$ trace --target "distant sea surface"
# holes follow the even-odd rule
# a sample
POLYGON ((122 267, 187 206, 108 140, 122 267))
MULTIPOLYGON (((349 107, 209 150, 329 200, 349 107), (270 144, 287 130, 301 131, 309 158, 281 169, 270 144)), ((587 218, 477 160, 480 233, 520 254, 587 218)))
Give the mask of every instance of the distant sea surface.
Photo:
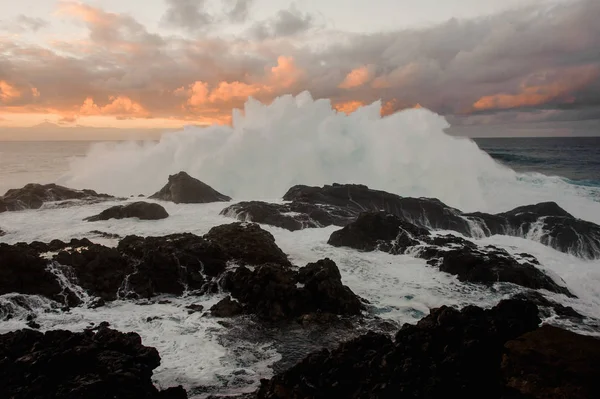
MULTIPOLYGON (((600 186, 600 137, 583 137, 559 138, 484 138, 474 139, 480 148, 485 151, 497 161, 519 172, 538 172, 546 175, 563 177, 570 180, 573 184, 591 186, 600 186)), ((11 188, 20 187, 27 183, 49 183, 54 182, 70 169, 70 164, 73 159, 85 156, 88 150, 96 142, 86 141, 10 142, 0 142, 0 194, 11 188)))

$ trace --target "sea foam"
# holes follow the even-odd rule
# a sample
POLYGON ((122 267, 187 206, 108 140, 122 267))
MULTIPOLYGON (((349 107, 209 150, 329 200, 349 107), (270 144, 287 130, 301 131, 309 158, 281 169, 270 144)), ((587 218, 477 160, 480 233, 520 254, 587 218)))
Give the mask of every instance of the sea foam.
POLYGON ((496 162, 470 139, 450 136, 444 132, 449 125, 445 118, 426 109, 409 109, 384 117, 380 116, 381 103, 377 102, 361 108, 350 115, 334 111, 329 100, 314 100, 307 91, 294 97, 290 95, 280 97, 268 105, 249 98, 243 110, 234 110, 232 126, 187 127, 181 131, 166 134, 157 142, 100 143, 93 146, 85 157, 74 160, 68 173, 58 182, 74 188, 88 188, 119 195, 151 194, 165 184, 169 175, 183 170, 235 199, 250 199, 279 198, 294 184, 319 185, 336 183, 358 183, 404 196, 421 196, 437 198, 464 211, 502 212, 521 205, 554 200, 574 215, 595 222, 600 222, 600 204, 591 198, 600 196, 598 188, 572 185, 560 177, 518 173, 496 162))

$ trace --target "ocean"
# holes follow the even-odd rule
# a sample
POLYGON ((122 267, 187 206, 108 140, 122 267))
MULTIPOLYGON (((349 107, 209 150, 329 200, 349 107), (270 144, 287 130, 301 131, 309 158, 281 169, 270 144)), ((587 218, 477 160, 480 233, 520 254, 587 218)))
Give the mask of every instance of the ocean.
MULTIPOLYGON (((433 197, 463 211, 505 212, 518 206, 553 201, 578 218, 600 224, 600 138, 536 138, 470 139, 447 136, 444 119, 426 110, 412 110, 381 119, 376 112, 367 108, 349 116, 330 113, 317 102, 304 102, 249 109, 234 127, 191 128, 148 142, 0 142, 0 192, 32 182, 55 182, 74 188, 85 188, 125 197, 152 194, 165 184, 169 175, 184 170, 237 201, 257 199, 280 203, 282 195, 294 184, 358 183, 404 196, 433 197)), ((169 302, 144 305, 132 300, 119 300, 97 309, 76 307, 65 313, 50 312, 50 300, 35 297, 21 316, 0 323, 0 333, 25 327, 25 316, 33 310, 42 330, 59 328, 77 331, 105 320, 118 330, 139 332, 145 345, 157 347, 163 361, 153 377, 156 384, 163 387, 182 384, 194 398, 253 390, 260 379, 270 377, 276 365, 289 360, 290 352, 298 356, 318 347, 318 342, 291 343, 292 351, 282 349, 282 337, 257 339, 228 339, 229 329, 215 319, 198 313, 188 314, 185 306, 196 302, 208 308, 225 296, 221 293, 198 297, 169 298, 169 302)), ((327 239, 338 227, 315 228, 292 232, 263 224, 295 266, 328 257, 337 263, 344 283, 369 302, 373 315, 397 324, 416 322, 436 306, 477 304, 488 308, 515 291, 502 285, 487 287, 459 281, 456 277, 427 266, 426 261, 407 255, 395 256, 380 252, 366 253, 327 245, 327 239)), ((163 235, 181 232, 204 234, 212 227, 234 221, 220 213, 225 204, 179 204, 160 202, 171 216, 161 221, 143 221, 128 219, 95 222, 93 228, 82 220, 120 201, 68 207, 45 205, 42 209, 0 213, 0 227, 7 233, 0 242, 67 240, 84 236, 104 245, 115 246, 118 241, 89 233, 92 229, 124 235, 163 235)), ((600 260, 585 259, 544 246, 535 236, 525 238, 499 235, 472 239, 479 245, 495 245, 513 254, 528 253, 539 259, 541 269, 576 294, 575 299, 544 291, 544 295, 589 317, 589 324, 557 321, 567 328, 587 334, 600 335, 600 260)), ((11 301, 10 294, 0 296, 0 306, 11 301)))

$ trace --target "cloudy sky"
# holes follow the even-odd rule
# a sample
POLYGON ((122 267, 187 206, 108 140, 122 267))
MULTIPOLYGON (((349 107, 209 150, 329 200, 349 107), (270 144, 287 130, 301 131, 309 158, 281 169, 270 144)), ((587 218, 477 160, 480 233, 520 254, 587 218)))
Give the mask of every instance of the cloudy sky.
POLYGON ((146 0, 89 0, 83 1, 21 0, 0 2, 0 127, 32 126, 46 121, 64 126, 82 126, 136 128, 166 128, 192 124, 229 123, 232 108, 239 108, 250 95, 266 103, 280 95, 310 91, 315 98, 329 98, 338 111, 351 112, 359 106, 381 100, 383 114, 420 105, 447 116, 453 125, 494 125, 511 122, 586 121, 600 119, 600 0, 146 0))

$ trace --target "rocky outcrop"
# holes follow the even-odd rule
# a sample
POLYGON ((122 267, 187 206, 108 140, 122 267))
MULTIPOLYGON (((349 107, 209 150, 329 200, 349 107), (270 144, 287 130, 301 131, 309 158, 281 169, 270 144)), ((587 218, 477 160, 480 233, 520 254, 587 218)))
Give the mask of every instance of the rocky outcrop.
POLYGON ((506 343, 505 347, 506 351, 502 361, 502 375, 508 387, 512 388, 524 395, 535 398, 544 399, 583 399, 600 397, 600 370, 597 365, 600 358, 600 342, 599 338, 584 336, 551 326, 543 326, 538 329, 506 343))
POLYGON ((185 390, 180 387, 159 391, 152 383, 153 370, 160 365, 160 357, 156 349, 143 346, 139 335, 135 333, 122 333, 102 326, 97 332, 87 331, 77 333, 59 330, 43 333, 30 330, 22 330, 0 335, 0 398, 83 398, 98 399, 121 398, 170 399, 182 399, 187 397, 185 390))
POLYGON ((296 202, 281 204, 274 204, 257 201, 250 201, 237 203, 228 207, 221 211, 221 215, 237 218, 238 220, 258 223, 270 225, 286 229, 290 231, 295 231, 307 228, 311 228, 324 227, 332 225, 343 226, 351 222, 356 216, 354 211, 339 208, 300 202, 296 202))
POLYGON ((480 247, 470 241, 451 235, 441 236, 432 234, 427 230, 398 217, 384 212, 362 213, 353 223, 331 234, 328 244, 336 246, 344 246, 366 251, 380 250, 394 254, 403 254, 408 253, 427 260, 430 265, 437 266, 440 270, 457 276, 459 280, 476 283, 491 284, 498 282, 507 282, 534 289, 545 289, 549 291, 571 295, 567 289, 559 285, 533 265, 539 264, 535 258, 530 255, 523 257, 517 257, 509 254, 506 250, 492 246, 480 247))
POLYGON ((0 231, 0 237, 4 236, 6 234, 1 228, 0 231))
POLYGON ((235 260, 242 264, 253 265, 258 265, 266 263, 275 263, 285 265, 290 265, 287 255, 276 245, 275 240, 272 234, 264 230, 257 224, 237 222, 211 228, 204 238, 221 245, 227 254, 228 258, 235 260))
POLYGON ((230 201, 231 198, 218 192, 206 184, 182 171, 174 175, 169 176, 168 183, 162 189, 148 198, 169 201, 176 203, 204 203, 230 201))
MULTIPOLYGON (((271 321, 287 320, 313 313, 330 313, 340 315, 358 315, 364 307, 359 297, 341 282, 341 275, 335 263, 328 258, 308 265, 297 271, 279 264, 264 264, 251 270, 245 267, 240 267, 225 276, 223 286, 242 306, 239 310, 249 314, 255 314, 261 319, 271 321)), ((228 309, 232 306, 230 299, 220 305, 217 310, 228 309)))
POLYGON ((181 295, 185 292, 195 293, 218 292, 218 282, 226 271, 228 261, 244 265, 276 264, 288 268, 292 266, 287 257, 276 244, 273 236, 255 224, 235 223, 214 228, 203 237, 187 233, 156 237, 127 236, 121 240, 116 249, 93 243, 87 239, 74 239, 67 243, 57 240, 48 243, 34 242, 29 244, 21 243, 13 245, 0 244, 0 295, 6 293, 35 294, 44 296, 70 306, 76 305, 84 301, 88 303, 93 298, 109 301, 119 298, 148 298, 161 294, 181 295))
POLYGON ((19 189, 9 189, 4 196, 0 198, 0 213, 6 211, 15 211, 27 209, 38 209, 46 202, 70 200, 107 200, 115 198, 106 194, 99 194, 92 190, 76 190, 54 184, 48 184, 44 185, 31 183, 19 189))
POLYGON ((517 398, 519 393, 504 383, 501 373, 503 347, 505 343, 537 328, 539 321, 536 306, 524 301, 506 300, 488 311, 470 305, 460 311, 445 306, 431 311, 429 315, 414 325, 404 325, 392 341, 387 335, 370 333, 340 345, 336 350, 325 350, 311 354, 295 366, 269 380, 263 380, 257 396, 261 399, 316 398, 390 398, 394 397, 423 398, 453 397, 458 398, 517 398))
POLYGON ((284 195, 283 199, 291 202, 282 204, 270 204, 262 202, 244 202, 232 205, 220 212, 224 215, 235 217, 241 220, 272 225, 293 231, 305 228, 323 227, 331 225, 345 226, 353 221, 360 213, 382 211, 399 217, 420 227, 435 229, 456 231, 466 236, 473 236, 502 234, 535 239, 560 251, 591 259, 600 258, 600 226, 574 217, 554 203, 550 202, 521 207, 500 214, 472 213, 464 213, 457 209, 448 206, 436 199, 426 198, 408 198, 377 190, 373 190, 364 185, 346 184, 334 184, 321 187, 294 186, 284 195))
POLYGON ((142 220, 158 220, 167 218, 169 215, 165 209, 159 204, 140 201, 124 205, 120 205, 111 207, 101 212, 100 214, 86 218, 83 220, 92 222, 113 219, 134 218, 138 218, 142 220))
POLYGON ((13 246, 5 244, 0 244, 0 294, 16 293, 34 295, 39 295, 56 301, 64 305, 71 306, 78 305, 80 302, 79 298, 67 287, 62 286, 56 276, 51 270, 51 265, 45 260, 39 257, 39 253, 33 249, 25 245, 19 246, 13 246))

